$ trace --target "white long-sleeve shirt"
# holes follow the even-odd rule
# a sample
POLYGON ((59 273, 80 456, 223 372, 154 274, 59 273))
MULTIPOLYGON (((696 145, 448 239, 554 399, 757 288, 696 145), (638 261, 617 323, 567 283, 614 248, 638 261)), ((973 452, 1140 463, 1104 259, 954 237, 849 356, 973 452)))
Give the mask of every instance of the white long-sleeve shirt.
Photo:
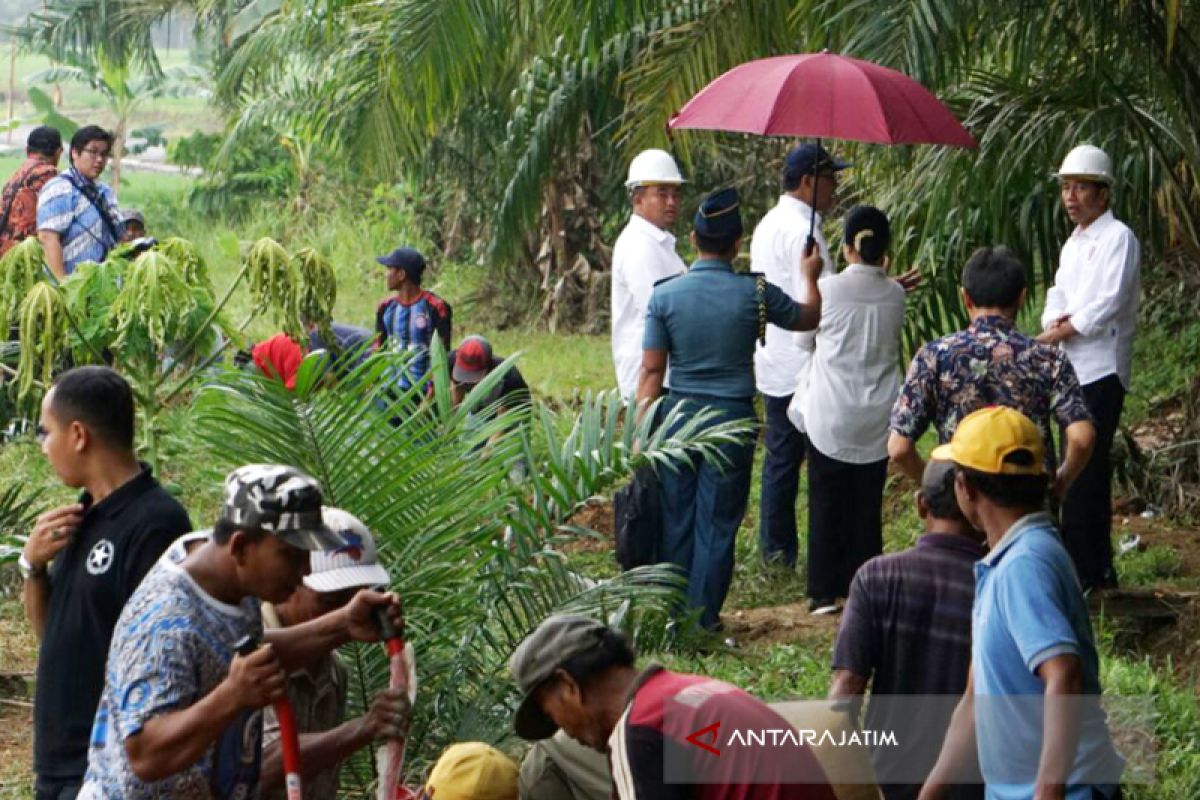
POLYGON ((634 213, 616 241, 612 256, 611 305, 612 352, 617 381, 622 396, 628 399, 635 395, 642 361, 644 331, 648 305, 654 284, 660 280, 685 272, 686 266, 675 250, 675 237, 634 213))
POLYGON ((904 288, 878 266, 851 264, 839 274, 819 280, 822 306, 814 353, 788 410, 789 419, 802 421, 811 444, 824 455, 842 462, 864 464, 887 458, 888 419, 901 385, 899 358, 906 294, 904 288))
MULTIPOLYGON (((766 275, 767 281, 777 286, 796 302, 805 303, 809 299, 802 283, 800 269, 812 219, 812 209, 808 204, 784 193, 773 209, 766 214, 755 229, 751 243, 751 270, 766 275)), ((812 348, 813 332, 794 333, 769 324, 766 331, 766 343, 756 345, 754 364, 757 390, 763 394, 774 397, 790 397, 796 390, 799 377, 806 367, 812 348)), ((814 236, 824 264, 822 277, 834 274, 828 248, 820 229, 821 217, 817 214, 814 236)))
POLYGON ((1048 290, 1042 320, 1043 328, 1065 315, 1070 315, 1070 322, 1079 333, 1061 344, 1082 385, 1089 384, 1115 373, 1127 391, 1130 386, 1132 353, 1140 291, 1140 245, 1134 233, 1108 210, 1085 228, 1076 227, 1062 248, 1054 285, 1048 290))

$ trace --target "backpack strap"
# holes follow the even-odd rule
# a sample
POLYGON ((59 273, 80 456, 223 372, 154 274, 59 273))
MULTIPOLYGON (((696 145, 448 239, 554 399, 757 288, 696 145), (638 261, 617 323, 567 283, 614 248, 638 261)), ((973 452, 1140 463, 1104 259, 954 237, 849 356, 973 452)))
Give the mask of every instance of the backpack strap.
POLYGON ((118 244, 121 238, 115 223, 111 217, 101 194, 94 184, 81 184, 70 171, 62 174, 89 202, 98 213, 105 228, 112 239, 112 246, 118 244))

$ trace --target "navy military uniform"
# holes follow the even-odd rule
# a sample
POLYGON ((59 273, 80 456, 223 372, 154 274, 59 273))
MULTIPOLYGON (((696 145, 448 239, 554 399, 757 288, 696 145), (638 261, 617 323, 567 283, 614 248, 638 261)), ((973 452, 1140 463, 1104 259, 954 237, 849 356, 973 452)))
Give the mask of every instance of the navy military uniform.
MULTIPOLYGON (((643 349, 667 351, 672 390, 664 403, 664 413, 679 406, 685 419, 704 409, 715 412, 710 424, 755 418, 753 357, 763 315, 765 321, 793 331, 800 328, 803 307, 776 286, 746 274, 734 273, 731 262, 704 258, 694 263, 686 275, 661 280, 654 288, 648 309, 643 349)), ((754 438, 748 437, 741 441, 720 446, 727 463, 719 466, 694 457, 676 470, 660 470, 663 520, 662 559, 686 570, 688 577, 687 599, 691 607, 701 609, 701 625, 712 630, 719 626, 719 612, 729 588, 733 570, 735 537, 745 512, 751 480, 754 438)), ((736 192, 731 188, 709 195, 696 215, 695 227, 698 235, 729 239, 741 236, 742 228, 736 192)))

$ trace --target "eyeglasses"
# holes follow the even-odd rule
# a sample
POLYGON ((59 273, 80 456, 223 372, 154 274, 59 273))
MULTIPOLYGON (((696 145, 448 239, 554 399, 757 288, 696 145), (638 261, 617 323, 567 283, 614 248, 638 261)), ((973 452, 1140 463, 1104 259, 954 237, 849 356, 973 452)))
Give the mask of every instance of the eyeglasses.
POLYGON ((99 150, 88 148, 79 151, 83 154, 85 154, 94 159, 102 160, 106 160, 110 157, 111 151, 107 150, 99 150))

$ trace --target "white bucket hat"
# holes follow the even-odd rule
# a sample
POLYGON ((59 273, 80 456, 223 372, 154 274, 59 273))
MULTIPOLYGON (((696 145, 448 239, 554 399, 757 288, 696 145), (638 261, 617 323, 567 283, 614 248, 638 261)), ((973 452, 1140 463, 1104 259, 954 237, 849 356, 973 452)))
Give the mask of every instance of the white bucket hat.
POLYGON ((307 587, 318 593, 330 593, 352 588, 363 588, 390 584, 390 577, 385 568, 378 563, 377 549, 373 536, 364 524, 351 514, 341 509, 325 506, 321 508, 325 526, 344 539, 346 543, 335 549, 312 552, 310 558, 311 573, 302 580, 307 587))

